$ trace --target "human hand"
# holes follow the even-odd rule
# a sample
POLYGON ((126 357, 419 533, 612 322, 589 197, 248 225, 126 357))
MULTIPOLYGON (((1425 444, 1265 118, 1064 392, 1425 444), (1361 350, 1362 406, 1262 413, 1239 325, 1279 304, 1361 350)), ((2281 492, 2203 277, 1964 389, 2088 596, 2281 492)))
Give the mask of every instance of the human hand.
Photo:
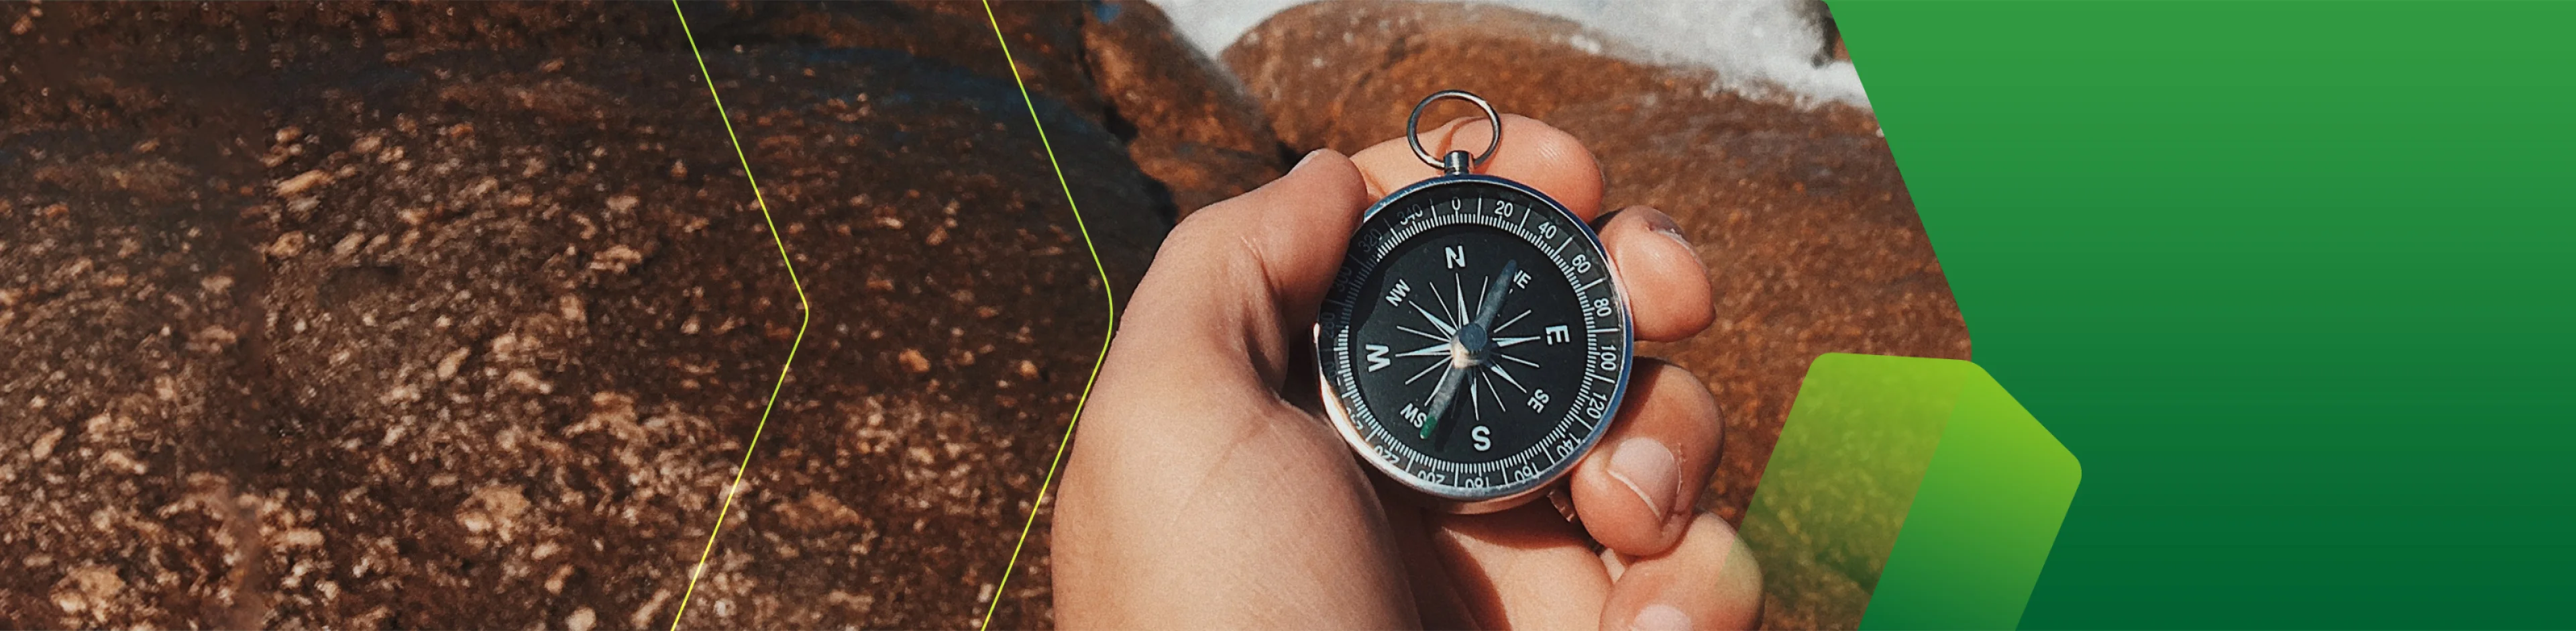
MULTIPOLYGON (((1136 292, 1104 363, 1064 474, 1054 525, 1056 616, 1064 627, 1281 627, 1740 628, 1752 625, 1759 603, 1759 570, 1728 524, 1693 505, 1715 469, 1721 430, 1714 398, 1692 374, 1670 364, 1641 358, 1632 372, 1629 394, 1607 436, 1568 476, 1580 525, 1566 521, 1544 501, 1488 515, 1452 515, 1421 507, 1404 488, 1369 474, 1322 414, 1309 336, 1363 209, 1390 191, 1439 174, 1397 138, 1348 157, 1318 150, 1276 182, 1195 213, 1172 231, 1136 292)), ((1600 220, 1602 179, 1594 158, 1569 135, 1532 119, 1505 115, 1504 145, 1482 172, 1534 186, 1596 225, 1628 297, 1637 340, 1671 342, 1698 333, 1714 318, 1707 272, 1667 215, 1635 206, 1600 220)), ((1481 145, 1489 122, 1461 119, 1421 135, 1436 156, 1460 137, 1481 145)))

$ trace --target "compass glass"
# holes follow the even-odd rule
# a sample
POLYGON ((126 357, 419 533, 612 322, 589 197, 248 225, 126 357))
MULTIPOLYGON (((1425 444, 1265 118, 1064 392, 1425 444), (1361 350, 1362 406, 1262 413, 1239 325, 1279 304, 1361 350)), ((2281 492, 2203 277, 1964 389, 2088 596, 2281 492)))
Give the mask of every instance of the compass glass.
POLYGON ((1587 227, 1556 203, 1511 181, 1481 176, 1451 176, 1420 184, 1379 203, 1356 234, 1320 320, 1317 349, 1327 396, 1346 435, 1378 469, 1418 489, 1452 500, 1478 501, 1520 494, 1556 478, 1596 442, 1624 388, 1631 342, 1626 308, 1597 239, 1587 227))

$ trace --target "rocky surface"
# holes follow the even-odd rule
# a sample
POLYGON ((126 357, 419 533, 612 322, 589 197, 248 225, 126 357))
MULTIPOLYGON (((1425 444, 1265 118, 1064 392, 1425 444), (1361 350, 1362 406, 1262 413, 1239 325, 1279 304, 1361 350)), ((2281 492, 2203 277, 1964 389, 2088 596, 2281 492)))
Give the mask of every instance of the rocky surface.
MULTIPOLYGON (((966 3, 689 6, 690 19, 812 309, 800 346, 798 297, 667 4, 0 4, 0 325, 0 513, 0 626, 628 628, 667 625, 791 344, 797 356, 686 620, 702 627, 966 627, 998 597, 997 626, 1044 626, 1050 621, 1045 537, 1033 537, 1006 594, 995 588, 1106 323, 1096 279, 980 5, 966 3)), ((1430 90, 1459 86, 1574 132, 1603 158, 1611 205, 1652 204, 1678 216, 1719 279, 1720 324, 1697 341, 1655 349, 1705 376, 1730 413, 1725 468, 1703 505, 1738 519, 1808 359, 1828 350, 1965 358, 1968 338, 1869 113, 1750 100, 1713 88, 1713 76, 1604 57, 1605 37, 1515 11, 1417 4, 1308 6, 1277 16, 1223 56, 1243 85, 1188 48, 1152 6, 1121 2, 996 7, 1117 292, 1132 286, 1171 220, 1274 178, 1295 153, 1324 145, 1350 151, 1398 134, 1407 107, 1430 90)), ((1769 626, 1833 626, 1824 614, 1774 606, 1769 626)))
POLYGON ((1083 27, 1089 64, 1111 106, 1114 123, 1124 123, 1131 155, 1145 173, 1167 188, 1174 204, 1174 220, 1209 204, 1242 194, 1283 174, 1288 162, 1259 102, 1250 98, 1229 74, 1184 41, 1161 10, 1143 2, 1121 0, 1097 5, 1083 27))
MULTIPOLYGON (((0 94, 0 287, 0 495, 1 626, 626 628, 667 625, 799 324, 798 299, 668 5, 460 4, 0 5, 0 94)), ((938 4, 691 6, 696 33, 811 304, 811 324, 687 617, 689 627, 968 626, 995 596, 1007 597, 996 624, 1036 627, 1048 621, 1043 540, 1007 595, 993 591, 1104 327, 1099 286, 979 6, 938 4)), ((1164 231, 1170 208, 1132 163, 1084 62, 1083 6, 1006 5, 1001 18, 1117 288, 1131 286, 1164 231)))
MULTIPOLYGON (((1502 8, 1441 3, 1317 3, 1284 11, 1249 32, 1222 56, 1263 105, 1280 137, 1293 150, 1329 147, 1348 152, 1400 135, 1407 112, 1424 94, 1451 88, 1475 91, 1502 109, 1547 121, 1583 140, 1601 160, 1607 181, 1606 206, 1650 205, 1674 215, 1711 269, 1719 298, 1717 324, 1694 340, 1644 349, 1692 369, 1717 393, 1726 415, 1727 437, 1719 474, 1701 505, 1739 523, 1811 359, 1827 351, 1968 359, 1969 336, 1875 119, 1865 110, 1834 104, 1811 107, 1717 90, 1717 78, 1705 71, 1643 65, 1613 56, 1617 40, 1565 21, 1502 8)), ((1852 627, 1858 623, 1827 609, 1788 606, 1774 597, 1763 624, 1773 628, 1852 627)), ((1426 121, 1469 115, 1466 106, 1425 113, 1426 121)), ((1850 592, 1853 585, 1814 585, 1802 589, 1850 592)))

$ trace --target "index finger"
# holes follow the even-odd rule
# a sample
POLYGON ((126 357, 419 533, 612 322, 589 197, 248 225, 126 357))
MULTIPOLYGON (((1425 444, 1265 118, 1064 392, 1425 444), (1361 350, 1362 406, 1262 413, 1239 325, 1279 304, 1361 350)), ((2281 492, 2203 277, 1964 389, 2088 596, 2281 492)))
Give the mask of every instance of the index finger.
MULTIPOLYGON (((1502 146, 1474 172, 1514 180, 1535 188, 1564 205, 1587 224, 1600 214, 1604 187, 1600 167, 1592 154, 1570 134, 1539 121, 1515 114, 1504 114, 1502 146)), ((1407 185, 1441 175, 1441 170, 1418 159, 1403 137, 1376 144, 1350 157, 1363 174, 1370 198, 1380 198, 1407 185)), ((1435 156, 1459 149, 1481 154, 1490 137, 1491 123, 1482 117, 1461 118, 1419 134, 1424 148, 1435 156)))

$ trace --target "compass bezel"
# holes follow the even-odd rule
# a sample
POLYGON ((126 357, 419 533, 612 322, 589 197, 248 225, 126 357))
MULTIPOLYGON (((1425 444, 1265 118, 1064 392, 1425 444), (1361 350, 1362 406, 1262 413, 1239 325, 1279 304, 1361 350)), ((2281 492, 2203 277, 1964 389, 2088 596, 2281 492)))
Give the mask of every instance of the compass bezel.
MULTIPOLYGON (((1428 497, 1432 505, 1452 513, 1482 513, 1502 510, 1527 503, 1561 480, 1596 447, 1618 414, 1633 372, 1635 339, 1627 293, 1615 263, 1610 262, 1596 230, 1554 199, 1533 188, 1508 179, 1478 174, 1459 174, 1431 178, 1406 187, 1377 201, 1365 212, 1315 326, 1312 342, 1321 398, 1337 432, 1360 459, 1382 474, 1428 497), (1351 310, 1346 288, 1356 285, 1351 257, 1357 255, 1361 237, 1370 233, 1372 222, 1394 219, 1380 216, 1384 211, 1405 206, 1416 197, 1444 188, 1490 186, 1518 194, 1537 202, 1524 212, 1544 212, 1570 227, 1582 247, 1600 261, 1608 282, 1618 328, 1616 353, 1618 364, 1603 408, 1573 449, 1534 474, 1493 485, 1465 486, 1426 478, 1380 454, 1380 447, 1370 442, 1349 408, 1360 395, 1344 396, 1342 383, 1336 381, 1335 342, 1345 331, 1326 331, 1326 323, 1336 322, 1336 311, 1351 310)), ((1553 419, 1559 430, 1576 420, 1579 410, 1570 404, 1567 412, 1553 419)), ((1550 439, 1524 448, 1531 453, 1550 448, 1550 439)), ((1459 464, 1433 455, 1415 453, 1421 459, 1459 464)), ((1545 244, 1533 241, 1529 244, 1544 251, 1545 244)), ((1556 274, 1568 274, 1563 268, 1552 268, 1556 274)), ((1389 245, 1380 262, 1396 247, 1389 245)), ((1357 323, 1345 323, 1344 329, 1355 328, 1357 323)))

